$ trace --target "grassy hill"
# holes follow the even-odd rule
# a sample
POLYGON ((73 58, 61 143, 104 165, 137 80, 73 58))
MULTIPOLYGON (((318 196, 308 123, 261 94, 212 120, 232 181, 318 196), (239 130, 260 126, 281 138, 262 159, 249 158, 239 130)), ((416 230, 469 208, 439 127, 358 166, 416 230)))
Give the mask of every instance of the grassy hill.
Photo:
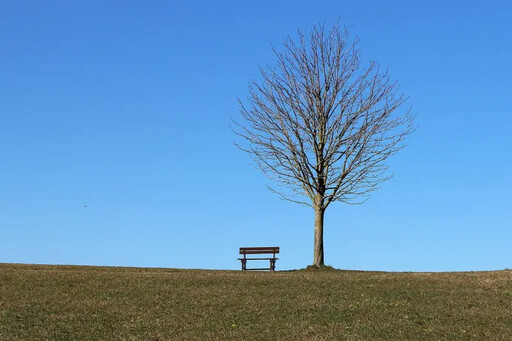
POLYGON ((457 273, 397 273, 334 271, 296 271, 267 273, 165 269, 0 264, 0 340, 286 340, 512 340, 512 271, 457 273))

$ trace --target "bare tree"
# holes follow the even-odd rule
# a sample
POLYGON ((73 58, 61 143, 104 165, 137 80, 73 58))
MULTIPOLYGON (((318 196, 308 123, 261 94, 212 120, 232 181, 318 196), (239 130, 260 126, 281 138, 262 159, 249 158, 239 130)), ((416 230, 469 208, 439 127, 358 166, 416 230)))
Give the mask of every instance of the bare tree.
POLYGON ((246 143, 238 146, 252 156, 261 170, 268 176, 284 186, 282 190, 268 187, 283 199, 314 207, 315 212, 314 237, 314 267, 324 266, 323 230, 325 209, 333 202, 356 203, 364 202, 380 183, 389 179, 387 159, 403 147, 403 140, 413 129, 413 119, 409 108, 400 111, 407 99, 392 80, 386 70, 381 70, 378 64, 372 61, 366 67, 362 67, 360 53, 357 47, 358 39, 351 37, 348 29, 336 24, 326 30, 325 25, 316 25, 307 36, 299 30, 297 39, 285 38, 282 51, 273 48, 278 61, 275 67, 260 68, 262 80, 251 82, 246 105, 240 100, 242 122, 235 122, 235 131, 246 143))

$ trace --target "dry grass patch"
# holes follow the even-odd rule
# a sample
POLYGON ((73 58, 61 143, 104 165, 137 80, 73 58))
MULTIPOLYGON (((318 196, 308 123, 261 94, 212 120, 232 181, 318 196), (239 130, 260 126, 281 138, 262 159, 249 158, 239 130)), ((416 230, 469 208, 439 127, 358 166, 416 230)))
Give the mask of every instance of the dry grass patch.
POLYGON ((268 273, 161 269, 62 266, 0 264, 0 340, 277 340, 510 340, 512 333, 512 271, 457 273, 398 273, 331 271, 296 271, 268 273))

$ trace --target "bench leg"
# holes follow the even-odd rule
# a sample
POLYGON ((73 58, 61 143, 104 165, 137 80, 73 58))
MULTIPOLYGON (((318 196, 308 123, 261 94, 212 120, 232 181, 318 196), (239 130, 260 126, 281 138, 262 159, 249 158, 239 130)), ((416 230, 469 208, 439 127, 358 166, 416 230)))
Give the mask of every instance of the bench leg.
POLYGON ((241 260, 242 271, 246 271, 246 260, 244 259, 241 260))
POLYGON ((270 260, 270 271, 275 271, 275 260, 270 260))

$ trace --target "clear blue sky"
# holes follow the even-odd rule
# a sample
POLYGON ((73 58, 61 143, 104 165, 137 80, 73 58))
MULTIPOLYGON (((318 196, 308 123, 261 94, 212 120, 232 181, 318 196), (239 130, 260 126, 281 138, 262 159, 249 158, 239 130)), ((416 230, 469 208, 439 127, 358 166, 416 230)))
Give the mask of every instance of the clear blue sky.
POLYGON ((386 66, 408 95, 417 114, 418 129, 409 140, 409 146, 391 161, 394 178, 362 206, 331 205, 326 213, 326 264, 345 269, 427 271, 504 269, 512 267, 512 13, 510 1, 429 1, 420 3, 405 1, 3 1, 0 8, 0 262, 79 264, 238 269, 237 252, 239 246, 278 245, 282 248, 278 269, 300 268, 312 263, 313 210, 281 200, 266 189, 267 179, 252 166, 249 157, 234 147, 235 138, 229 128, 230 116, 238 117, 237 97, 246 97, 248 80, 258 77, 258 66, 274 63, 270 42, 278 46, 284 36, 322 21, 339 19, 360 37, 364 60, 374 59, 386 66))

